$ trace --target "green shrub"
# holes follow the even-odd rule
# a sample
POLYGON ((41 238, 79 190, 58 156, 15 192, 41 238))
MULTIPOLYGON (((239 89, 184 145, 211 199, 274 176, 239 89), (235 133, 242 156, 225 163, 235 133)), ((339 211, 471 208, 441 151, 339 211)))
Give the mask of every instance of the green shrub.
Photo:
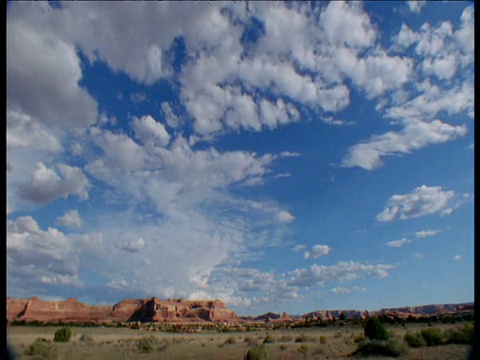
POLYGON ((377 317, 370 317, 366 322, 364 330, 364 334, 366 338, 367 337, 372 340, 388 340, 390 337, 385 327, 380 321, 377 317))
POLYGON ((43 357, 47 356, 48 353, 50 349, 50 346, 46 340, 42 338, 38 338, 26 349, 25 354, 28 355, 38 355, 43 357))
POLYGON ((446 342, 452 344, 473 344, 474 340, 474 326, 471 324, 467 324, 461 328, 451 329, 446 330, 446 342))
POLYGON ((231 344, 235 344, 236 342, 235 338, 231 336, 225 340, 224 344, 231 345, 231 344))
POLYGON ((80 341, 88 343, 94 343, 95 341, 92 335, 84 333, 83 333, 80 338, 80 341))
POLYGON ((158 340, 155 336, 151 335, 147 336, 143 336, 138 342, 138 349, 142 351, 147 353, 152 352, 158 349, 158 344, 159 346, 158 340))
POLYGON ((427 346, 433 346, 442 344, 445 340, 445 338, 444 334, 440 329, 436 328, 429 328, 421 330, 421 333, 426 342, 427 346))
POLYGON ((404 337, 404 340, 410 347, 415 348, 421 347, 426 345, 426 342, 421 333, 418 332, 414 334, 409 332, 407 332, 404 337))
POLYGON ((256 346, 248 350, 247 354, 246 355, 245 360, 266 360, 267 358, 267 354, 266 350, 264 346, 259 346, 261 347, 256 346))
POLYGON ((302 333, 303 334, 301 334, 295 338, 295 342, 297 343, 301 343, 309 341, 312 341, 312 338, 307 336, 306 335, 302 333))
POLYGON ((376 340, 372 341, 362 342, 357 348, 351 355, 352 356, 360 354, 364 356, 377 355, 393 357, 398 357, 405 353, 408 349, 406 345, 397 341, 392 339, 389 342, 376 340))
POLYGON ((309 348, 308 345, 304 344, 301 344, 298 348, 298 352, 300 352, 303 356, 305 358, 307 357, 309 352, 309 348))
POLYGON ((68 327, 64 327, 62 328, 57 330, 54 335, 54 341, 57 342, 69 342, 71 338, 72 334, 72 332, 70 328, 68 327))
POLYGON ((353 338, 353 341, 356 343, 358 343, 364 339, 364 335, 360 334, 359 334, 357 335, 353 338))
POLYGON ((267 334, 264 339, 263 342, 263 344, 274 343, 275 341, 275 340, 271 335, 267 334))
POLYGON ((327 342, 327 337, 322 335, 319 340, 321 344, 326 344, 327 342))

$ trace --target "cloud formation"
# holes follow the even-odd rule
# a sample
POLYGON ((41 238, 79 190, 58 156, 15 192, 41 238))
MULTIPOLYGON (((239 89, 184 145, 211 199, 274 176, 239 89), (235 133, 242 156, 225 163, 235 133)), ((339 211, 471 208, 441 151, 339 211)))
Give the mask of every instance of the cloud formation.
POLYGON ((434 214, 446 209, 456 192, 452 191, 445 191, 439 186, 434 186, 430 187, 426 185, 421 186, 416 188, 410 193, 399 195, 394 195, 390 197, 384 210, 376 216, 377 221, 384 222, 394 221, 397 218, 404 220, 434 214))

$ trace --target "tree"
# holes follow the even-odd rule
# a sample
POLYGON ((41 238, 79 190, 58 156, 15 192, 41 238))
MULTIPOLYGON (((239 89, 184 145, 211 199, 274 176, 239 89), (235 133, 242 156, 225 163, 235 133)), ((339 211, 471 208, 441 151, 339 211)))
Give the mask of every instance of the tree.
POLYGON ((371 317, 367 319, 364 330, 364 335, 372 340, 383 340, 387 341, 390 337, 385 327, 384 326, 377 317, 371 317))

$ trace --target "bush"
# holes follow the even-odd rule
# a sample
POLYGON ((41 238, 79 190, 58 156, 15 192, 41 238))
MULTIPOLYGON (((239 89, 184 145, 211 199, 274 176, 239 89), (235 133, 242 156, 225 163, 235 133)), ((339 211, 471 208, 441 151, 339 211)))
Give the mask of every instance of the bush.
POLYGON ((72 332, 70 328, 69 327, 66 327, 59 329, 55 332, 54 337, 54 341, 57 342, 69 342, 71 338, 72 334, 72 332))
POLYGON ((357 335, 353 338, 353 341, 356 343, 358 343, 364 339, 364 335, 360 334, 359 334, 357 335))
POLYGON ((405 353, 408 349, 406 345, 397 341, 393 339, 387 342, 375 340, 366 342, 359 344, 358 348, 349 356, 352 356, 360 354, 365 356, 376 355, 386 356, 393 357, 398 357, 405 353))
POLYGON ((421 333, 418 332, 414 334, 407 332, 404 337, 404 340, 410 347, 415 348, 421 347, 426 345, 426 342, 421 333))
POLYGON ((306 335, 302 333, 303 334, 301 334, 295 338, 295 342, 297 343, 301 343, 309 341, 312 341, 312 338, 311 337, 307 337, 306 335))
POLYGON ((158 340, 155 336, 151 335, 149 336, 145 336, 140 339, 138 343, 138 348, 143 352, 149 353, 154 351, 157 350, 159 343, 158 345, 158 340))
POLYGON ((467 324, 461 328, 451 329, 447 330, 445 334, 447 339, 446 342, 452 344, 473 344, 474 340, 474 326, 471 324, 467 324))
POLYGON ((225 340, 224 344, 229 344, 227 345, 234 344, 236 343, 236 340, 231 336, 225 340))
POLYGON ((428 346, 432 346, 439 345, 443 343, 445 339, 445 337, 443 333, 440 329, 434 328, 429 328, 421 330, 421 334, 425 340, 427 345, 428 346))
POLYGON ((298 352, 300 352, 303 356, 305 358, 307 357, 309 352, 309 348, 308 345, 304 344, 301 344, 298 348, 298 352))
POLYGON ((267 358, 267 353, 264 346, 259 346, 249 349, 246 355, 245 360, 266 360, 267 358))
POLYGON ((381 340, 381 341, 385 340, 385 341, 389 340, 390 336, 387 331, 385 327, 380 321, 377 317, 370 317, 367 321, 365 325, 364 332, 365 337, 367 337, 372 340, 381 340))
POLYGON ((327 337, 322 335, 319 340, 321 344, 326 344, 327 342, 327 337))
POLYGON ((276 342, 275 341, 275 340, 271 335, 267 334, 264 339, 263 342, 263 344, 272 343, 276 342))
POLYGON ((93 343, 95 342, 93 336, 89 334, 83 333, 80 338, 80 341, 88 343, 93 343))
POLYGON ((50 349, 50 347, 48 343, 45 339, 41 338, 37 338, 27 349, 25 352, 26 355, 39 355, 43 357, 47 356, 48 353, 50 349))

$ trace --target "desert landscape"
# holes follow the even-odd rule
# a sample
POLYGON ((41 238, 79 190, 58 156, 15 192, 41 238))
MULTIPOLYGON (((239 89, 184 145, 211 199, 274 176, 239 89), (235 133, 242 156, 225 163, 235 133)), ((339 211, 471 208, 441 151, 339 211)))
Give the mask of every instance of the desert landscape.
POLYGON ((426 359, 468 359, 472 350, 474 325, 474 304, 433 305, 392 309, 383 309, 373 312, 351 310, 315 311, 299 316, 269 313, 254 317, 240 317, 218 300, 196 301, 180 299, 160 300, 156 298, 132 300, 128 299, 111 306, 90 306, 73 299, 62 301, 43 301, 35 297, 28 299, 7 299, 7 340, 16 359, 233 359, 333 359, 371 355, 377 358, 426 359), (369 340, 366 334, 366 323, 373 318, 378 319, 388 334, 388 341, 369 340), (57 338, 57 332, 66 328, 70 334, 66 341, 57 338), (379 343, 383 350, 365 349, 379 343))

